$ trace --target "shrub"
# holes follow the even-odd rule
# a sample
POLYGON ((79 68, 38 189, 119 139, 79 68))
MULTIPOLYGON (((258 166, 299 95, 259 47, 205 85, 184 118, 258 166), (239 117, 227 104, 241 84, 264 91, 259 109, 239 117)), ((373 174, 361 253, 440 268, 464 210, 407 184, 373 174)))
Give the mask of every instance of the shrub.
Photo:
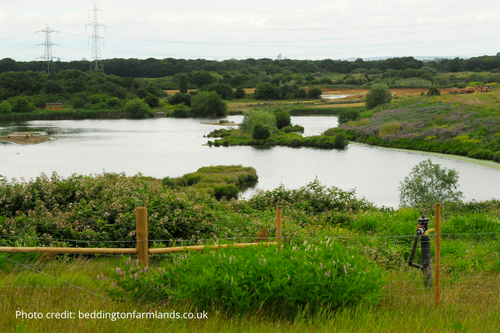
POLYGON ((291 116, 289 111, 283 110, 284 111, 279 111, 274 114, 276 121, 276 125, 278 129, 281 129, 288 126, 291 126, 291 116))
POLYGON ((222 84, 218 83, 219 84, 214 84, 209 86, 207 91, 215 91, 222 99, 227 100, 232 100, 233 98, 233 90, 230 86, 226 84, 222 84))
POLYGON ((125 105, 125 110, 131 113, 132 118, 143 118, 147 117, 147 114, 149 110, 149 108, 148 104, 141 99, 140 98, 136 98, 127 102, 125 105))
POLYGON ((191 108, 194 116, 201 117, 222 117, 226 115, 227 109, 227 103, 214 91, 209 92, 203 91, 192 97, 191 108))
POLYGON ((191 117, 192 115, 192 113, 189 107, 188 107, 183 104, 177 104, 174 109, 173 114, 174 117, 179 118, 184 118, 191 117))
POLYGON ((154 108, 159 106, 159 99, 156 95, 149 93, 144 100, 149 106, 149 107, 154 108))
POLYGON ((257 100, 274 100, 279 99, 279 89, 276 85, 269 83, 265 82, 263 83, 259 83, 256 88, 254 94, 254 98, 257 100))
POLYGON ((46 94, 59 94, 64 92, 64 88, 61 84, 60 82, 56 81, 48 80, 44 85, 42 92, 46 94))
POLYGON ((285 317, 294 317, 305 310, 308 315, 327 310, 335 310, 344 307, 361 305, 374 306, 380 301, 383 294, 383 283, 381 269, 354 248, 346 246, 339 241, 327 239, 310 242, 306 241, 288 245, 277 251, 276 247, 255 246, 242 249, 232 248, 175 255, 168 259, 159 270, 146 270, 130 259, 119 268, 111 271, 110 281, 106 282, 106 291, 116 300, 129 299, 147 302, 163 302, 167 300, 174 304, 190 304, 198 309, 219 310, 230 315, 254 313, 258 311, 285 317))
POLYGON ((338 119, 339 125, 349 122, 351 120, 357 120, 360 116, 359 112, 358 110, 348 109, 347 108, 340 111, 338 119))
POLYGON ((434 86, 430 86, 428 92, 427 91, 427 96, 437 96, 441 95, 441 94, 440 90, 436 87, 434 86))
POLYGON ((89 103, 92 104, 97 104, 104 103, 108 98, 108 96, 104 94, 95 94, 91 96, 90 96, 88 100, 89 103))
POLYGON ((48 101, 47 96, 44 94, 38 94, 40 95, 33 96, 34 102, 36 107, 39 108, 45 108, 48 101))
POLYGON ((4 101, 0 103, 0 114, 6 114, 11 112, 12 111, 12 107, 10 103, 8 101, 4 101))
POLYGON ((295 93, 297 99, 305 99, 307 97, 307 93, 305 89, 303 88, 299 88, 296 93, 296 95, 295 93))
POLYGON ((139 98, 143 99, 147 97, 149 93, 146 89, 142 88, 140 88, 136 90, 135 93, 139 98))
POLYGON ((238 88, 234 91, 233 95, 235 99, 244 99, 246 95, 246 93, 244 89, 242 88, 238 88))
POLYGON ((259 124, 268 126, 269 130, 270 130, 271 134, 277 131, 276 121, 275 117, 271 112, 262 110, 255 110, 246 113, 242 122, 240 126, 242 130, 250 134, 252 134, 255 125, 259 124))
POLYGON ((311 87, 307 92, 307 98, 312 99, 320 99, 323 92, 321 88, 317 87, 311 87))
POLYGON ((117 97, 113 97, 109 99, 105 103, 107 107, 112 108, 117 108, 121 106, 122 105, 122 101, 118 98, 117 97))
POLYGON ((260 124, 256 124, 253 129, 252 132, 252 137, 257 140, 265 140, 271 137, 271 133, 268 125, 260 124))
POLYGON ((366 94, 366 108, 371 109, 377 106, 382 104, 389 103, 392 99, 392 94, 387 86, 388 85, 376 84, 371 87, 370 91, 366 94))
POLYGON ((237 199, 239 190, 238 187, 233 184, 228 184, 226 185, 216 185, 214 188, 214 195, 217 200, 221 200, 221 199, 225 198, 228 200, 233 199, 231 198, 237 199))
POLYGON ((35 110, 37 108, 36 107, 32 98, 31 97, 23 96, 16 96, 8 99, 7 98, 7 102, 12 106, 12 112, 23 113, 31 112, 35 110))
POLYGON ((338 133, 337 133, 334 138, 334 148, 339 149, 344 149, 349 143, 349 141, 346 135, 342 132, 338 133))
POLYGON ((79 97, 73 97, 70 102, 73 109, 75 109, 84 108, 86 104, 85 100, 83 98, 79 97))
POLYGON ((303 133, 304 131, 304 127, 299 125, 294 125, 292 126, 287 126, 281 129, 283 131, 281 132, 287 133, 294 132, 303 133))
POLYGON ((191 104, 191 99, 192 95, 189 93, 187 94, 179 93, 180 92, 176 93, 172 96, 168 97, 167 100, 169 104, 174 105, 180 104, 182 103, 188 106, 192 105, 191 104))

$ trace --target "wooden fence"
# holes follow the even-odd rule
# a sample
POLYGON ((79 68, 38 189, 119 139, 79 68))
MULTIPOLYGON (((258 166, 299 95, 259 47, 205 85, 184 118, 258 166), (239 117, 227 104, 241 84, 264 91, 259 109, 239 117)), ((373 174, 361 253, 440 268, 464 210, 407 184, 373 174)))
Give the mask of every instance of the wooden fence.
MULTIPOLYGON (((276 242, 262 242, 208 245, 202 245, 178 247, 156 248, 149 248, 148 239, 147 212, 147 208, 143 207, 136 208, 136 248, 82 248, 60 247, 0 247, 0 253, 51 253, 58 254, 62 253, 71 254, 137 254, 137 257, 144 267, 148 267, 148 258, 149 254, 173 253, 177 252, 200 251, 207 249, 222 249, 229 246, 242 248, 243 247, 254 246, 259 244, 268 245, 276 245, 280 244, 282 236, 282 207, 278 206, 276 212, 276 242)), ((260 234, 260 238, 264 237, 260 234)))

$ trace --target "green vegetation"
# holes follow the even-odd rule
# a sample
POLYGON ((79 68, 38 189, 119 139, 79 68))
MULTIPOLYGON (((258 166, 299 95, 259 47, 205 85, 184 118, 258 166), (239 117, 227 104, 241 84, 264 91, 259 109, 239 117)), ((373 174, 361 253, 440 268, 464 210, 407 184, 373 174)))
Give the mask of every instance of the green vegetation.
POLYGON ((430 160, 426 160, 415 166, 410 174, 404 181, 400 183, 400 205, 403 207, 413 207, 425 213, 431 208, 434 203, 459 202, 463 197, 462 192, 458 191, 458 174, 455 169, 448 170, 445 168, 441 169, 440 164, 433 164, 430 160))
POLYGON ((328 239, 316 241, 305 241, 293 246, 287 246, 277 251, 276 246, 257 246, 244 249, 230 248, 223 251, 206 251, 202 253, 192 253, 164 262, 159 270, 146 272, 130 260, 111 273, 110 280, 104 284, 115 300, 137 300, 149 302, 162 302, 168 298, 172 304, 190 303, 197 308, 212 312, 218 310, 229 315, 261 312, 274 314, 273 316, 292 319, 306 309, 311 316, 327 309, 331 311, 355 305, 373 306, 379 303, 382 297, 382 271, 375 263, 359 253, 356 249, 344 247, 341 243, 328 239))
POLYGON ((200 92, 193 96, 191 100, 191 109, 195 117, 222 117, 226 115, 227 109, 227 103, 214 91, 209 92, 200 92))
POLYGON ((276 121, 276 125, 279 130, 283 129, 284 127, 291 126, 291 116, 290 112, 286 110, 281 110, 283 111, 278 111, 274 113, 274 114, 276 121))
POLYGON ((278 145, 282 146, 299 147, 312 147, 326 149, 344 149, 348 144, 348 140, 345 134, 340 131, 331 131, 322 135, 316 136, 304 137, 297 132, 303 133, 304 129, 302 126, 294 125, 283 127, 280 131, 277 127, 275 114, 284 115, 286 116, 289 112, 281 110, 275 110, 275 113, 267 110, 255 110, 246 113, 241 125, 239 129, 222 129, 214 130, 206 136, 212 138, 221 138, 213 142, 208 140, 209 145, 218 147, 221 145, 225 146, 240 145, 260 145, 269 147, 278 145))
POLYGON ((174 240, 193 240, 179 244, 188 245, 207 238, 218 243, 255 236, 259 230, 267 228, 269 237, 275 238, 275 206, 283 206, 284 245, 279 251, 273 246, 151 256, 149 270, 137 266, 134 259, 101 257, 93 259, 63 255, 44 262, 39 254, 0 255, 0 285, 8 300, 0 304, 5 320, 0 322, 0 330, 46 331, 55 329, 63 331, 142 329, 145 320, 28 320, 15 317, 20 305, 25 312, 69 311, 142 312, 195 312, 208 311, 208 320, 151 320, 146 323, 150 329, 200 331, 305 331, 364 330, 368 319, 373 332, 399 331, 434 328, 449 331, 465 327, 495 330, 500 323, 497 311, 500 261, 497 255, 500 223, 497 213, 500 208, 500 201, 444 203, 443 209, 441 264, 443 301, 437 312, 433 304, 433 295, 422 289, 421 272, 406 268, 419 211, 409 208, 394 209, 378 208, 364 199, 357 199, 354 191, 344 191, 334 187, 328 188, 315 181, 301 188, 289 190, 281 186, 271 191, 260 191, 248 200, 218 200, 191 187, 170 188, 162 186, 159 180, 146 177, 106 174, 97 176, 41 177, 26 183, 0 181, 0 234, 10 236, 0 238, 1 245, 30 246, 64 246, 135 247, 134 208, 140 206, 148 207, 149 238, 155 240, 151 247, 170 246, 174 240), (32 265, 59 280, 20 267, 6 259, 32 265), (426 318, 425 325, 408 319, 415 316, 426 318), (116 301, 89 294, 85 290, 104 296, 108 292, 116 301), (85 289, 70 288, 63 280, 85 289), (86 302, 74 302, 84 297, 86 302))
POLYGON ((500 110, 496 99, 499 95, 497 90, 489 93, 464 95, 444 95, 432 97, 416 97, 406 98, 368 110, 361 112, 359 120, 345 123, 339 127, 351 140, 381 146, 427 151, 466 156, 473 158, 491 160, 500 162, 500 110))
POLYGON ((384 85, 374 85, 367 94, 366 97, 366 108, 368 109, 372 109, 377 106, 383 104, 390 103, 392 99, 392 94, 389 89, 388 86, 384 85))
POLYGON ((211 167, 203 167, 192 173, 185 174, 184 176, 177 178, 166 177, 162 179, 162 184, 170 188, 176 189, 189 186, 215 197, 218 201, 223 198, 229 199, 233 198, 237 198, 239 192, 246 186, 257 181, 258 177, 255 169, 250 167, 234 166, 213 166, 211 167))
POLYGON ((242 122, 240 126, 241 130, 249 134, 253 133, 255 125, 259 125, 267 127, 270 133, 276 133, 278 129, 276 123, 276 119, 273 113, 265 110, 257 110, 251 111, 246 113, 242 122))

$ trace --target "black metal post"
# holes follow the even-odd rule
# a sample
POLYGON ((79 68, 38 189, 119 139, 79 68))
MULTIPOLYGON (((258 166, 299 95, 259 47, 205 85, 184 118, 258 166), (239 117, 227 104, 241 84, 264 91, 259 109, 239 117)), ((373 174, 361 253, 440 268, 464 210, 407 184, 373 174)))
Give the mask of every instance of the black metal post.
POLYGON ((411 267, 417 268, 421 270, 423 274, 424 287, 431 288, 433 284, 432 277, 431 257, 430 238, 426 232, 427 232, 430 219, 423 216, 418 219, 419 225, 415 237, 413 245, 411 254, 408 262, 411 267), (417 264, 413 262, 416 250, 418 243, 420 237, 421 249, 421 265, 417 264))

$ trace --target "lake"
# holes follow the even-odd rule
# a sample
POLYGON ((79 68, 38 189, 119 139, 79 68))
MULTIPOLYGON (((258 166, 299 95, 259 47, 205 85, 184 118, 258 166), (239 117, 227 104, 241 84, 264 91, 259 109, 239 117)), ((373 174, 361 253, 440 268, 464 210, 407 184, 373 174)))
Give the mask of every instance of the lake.
MULTIPOLYGON (((105 172, 124 172, 128 175, 140 174, 161 178, 166 176, 175 177, 194 171, 203 166, 239 164, 257 169, 259 180, 256 186, 245 191, 242 196, 249 197, 257 189, 267 190, 276 188, 281 184, 288 188, 298 188, 317 178, 321 183, 347 190, 355 188, 358 197, 364 197, 378 205, 397 207, 399 202, 398 187, 416 164, 426 159, 458 171, 460 188, 467 200, 485 200, 500 197, 500 170, 467 161, 417 152, 387 149, 352 143, 344 151, 303 148, 275 147, 266 149, 250 147, 209 147, 205 145, 208 139, 203 136, 215 129, 223 126, 202 124, 206 119, 185 119, 161 118, 151 119, 39 121, 0 123, 0 131, 44 131, 54 136, 53 140, 37 145, 20 145, 9 143, 0 143, 0 174, 6 177, 27 180, 39 176, 42 172, 49 175, 55 172, 66 177, 74 173, 87 175, 105 172)), ((337 126, 337 117, 312 116, 308 117, 292 117, 292 123, 305 126, 305 135, 317 135, 329 128, 337 126)), ((225 118, 238 123, 242 120, 242 116, 233 116, 225 118)), ((500 164, 487 162, 499 168, 500 164)))

